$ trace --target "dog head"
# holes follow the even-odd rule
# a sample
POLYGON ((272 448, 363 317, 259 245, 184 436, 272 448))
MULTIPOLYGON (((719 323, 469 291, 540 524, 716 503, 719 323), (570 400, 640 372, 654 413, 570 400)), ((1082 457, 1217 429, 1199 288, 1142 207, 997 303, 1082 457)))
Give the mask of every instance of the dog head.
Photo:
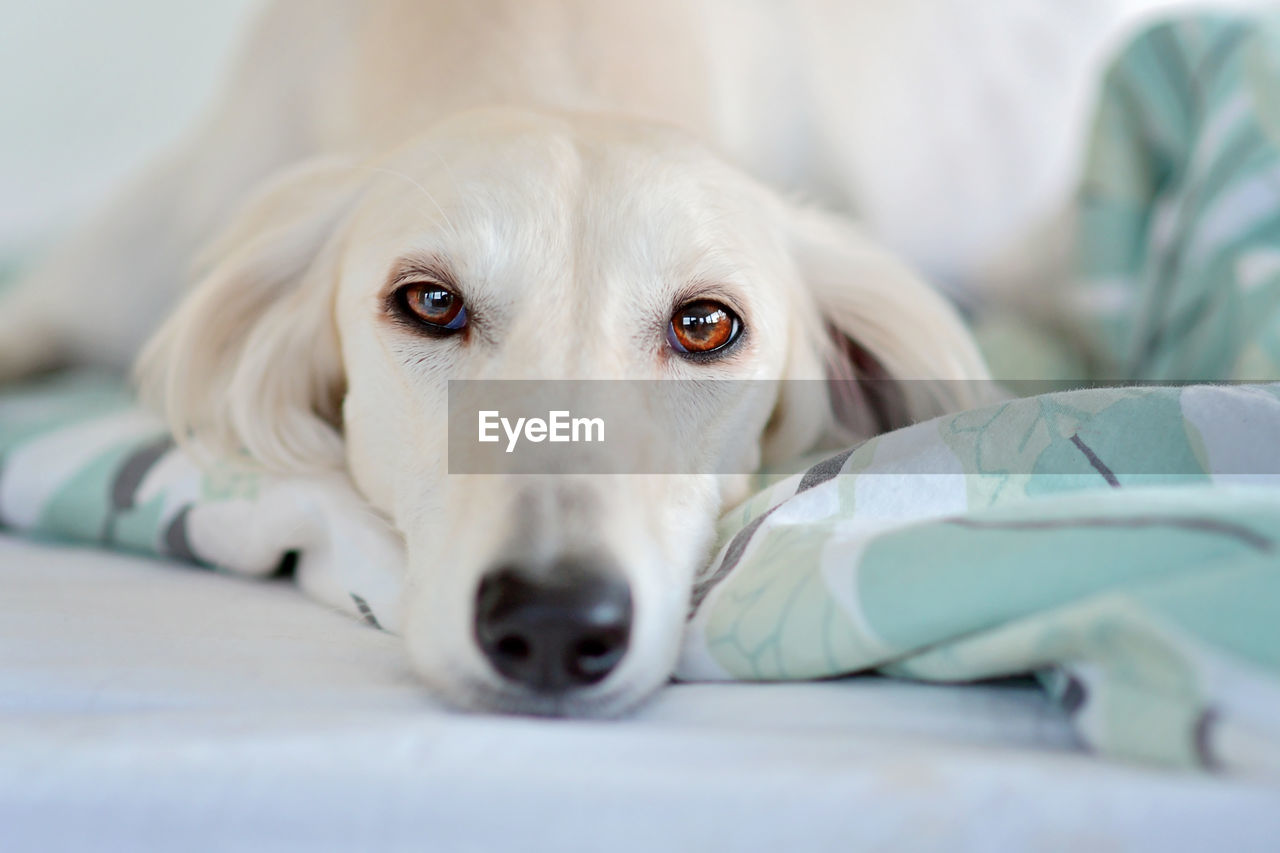
POLYGON ((153 340, 139 367, 145 390, 163 406, 174 428, 283 472, 344 467, 362 494, 404 536, 408 558, 404 624, 411 657, 426 682, 458 705, 542 713, 609 714, 632 705, 670 677, 695 571, 707 559, 715 520, 726 505, 744 496, 747 477, 710 472, 545 476, 450 473, 448 463, 448 382, 456 379, 753 380, 758 392, 688 402, 678 443, 688 459, 717 458, 735 473, 804 453, 833 438, 846 441, 971 403, 965 381, 986 375, 971 338, 947 304, 896 261, 843 221, 789 203, 674 130, 622 119, 492 110, 452 118, 371 165, 313 162, 282 176, 251 201, 210 253, 203 278, 153 340), (857 395, 857 378, 875 375, 936 382, 907 383, 890 413, 871 395, 857 395), (812 393, 816 381, 835 376, 842 394, 812 393))

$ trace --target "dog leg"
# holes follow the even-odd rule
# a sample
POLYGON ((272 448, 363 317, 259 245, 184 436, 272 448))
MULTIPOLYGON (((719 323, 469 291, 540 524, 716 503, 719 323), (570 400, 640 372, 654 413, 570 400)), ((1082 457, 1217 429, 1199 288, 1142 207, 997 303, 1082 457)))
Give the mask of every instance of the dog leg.
POLYGON ((294 147, 289 140, 273 139, 270 125, 258 126, 238 109, 225 112, 164 161, 143 175, 27 274, 0 294, 0 382, 63 363, 99 364, 124 371, 187 286, 191 263, 203 245, 216 236, 237 206, 263 178, 294 159, 294 147))
POLYGON ((0 297, 0 378, 10 378, 67 361, 94 363, 123 369, 179 290, 198 230, 181 209, 184 190, 182 156, 145 176, 88 221, 0 297))

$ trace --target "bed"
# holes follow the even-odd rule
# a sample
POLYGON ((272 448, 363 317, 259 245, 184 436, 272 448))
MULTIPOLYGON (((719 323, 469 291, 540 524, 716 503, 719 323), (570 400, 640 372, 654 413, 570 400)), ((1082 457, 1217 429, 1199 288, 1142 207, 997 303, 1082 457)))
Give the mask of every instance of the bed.
MULTIPOLYGON (((1115 705, 1105 726, 1080 718, 1079 679, 1054 680, 1062 669, 996 665, 979 655, 958 669, 940 669, 927 638, 917 641, 919 657, 774 669, 733 655, 734 602, 730 555, 766 551, 780 519, 822 496, 825 482, 802 476, 763 492, 726 521, 723 547, 697 592, 705 603, 681 676, 759 681, 673 684, 623 722, 556 721, 458 714, 434 704, 412 677, 398 639, 374 627, 396 609, 393 584, 332 573, 376 546, 370 538, 347 541, 348 550, 219 534, 243 518, 273 519, 234 501, 244 484, 220 484, 218 501, 166 456, 154 423, 123 412, 119 388, 108 383, 62 398, 81 414, 99 405, 116 432, 90 455, 82 438, 48 444, 55 462, 24 469, 13 449, 31 436, 0 423, 0 730, 0 846, 7 850, 296 848, 519 849, 1275 849, 1280 843, 1277 775, 1253 775, 1243 759, 1217 773, 1196 738, 1222 695, 1278 723, 1274 671, 1223 686, 1213 665, 1178 735, 1142 743, 1148 718, 1115 705), (882 665, 893 675, 976 682, 937 684, 880 675, 832 676, 882 665), (274 572, 282 551, 301 550, 291 579, 274 572), (95 473, 92 489, 65 462, 77 452, 95 473), (983 676, 1035 670, 1042 678, 983 676)), ((1108 77, 1090 152, 1073 311, 1064 314, 1094 371, 1115 378, 1259 380, 1280 373, 1275 246, 1280 205, 1245 205, 1256 217, 1236 222, 1187 205, 1186 198, 1255 198, 1279 162, 1274 111, 1254 121, 1237 107, 1241 86, 1273 85, 1258 52, 1280 29, 1229 19, 1193 18, 1138 38, 1108 77), (1226 123, 1176 122, 1186 140, 1159 123, 1187 105, 1162 64, 1172 54, 1203 58, 1225 43, 1239 62, 1194 62, 1226 123), (1193 156, 1233 168, 1183 173, 1180 184, 1136 187, 1115 164, 1127 158, 1193 156), (1196 211, 1153 235, 1144 228, 1150 209, 1172 205, 1196 211), (1160 281, 1147 273, 1189 244, 1199 253, 1160 281), (1210 292, 1232 294, 1188 319, 1179 308, 1210 292), (1240 316, 1256 321, 1243 348, 1227 346, 1240 316), (1136 90, 1163 110, 1125 108, 1136 90), (1231 140, 1248 139, 1251 159, 1232 158, 1231 140), (1132 361, 1132 344, 1155 340, 1132 361)), ((1096 435, 1076 429, 1109 418, 1129 397, 1093 397, 1063 445, 1074 467, 1037 470, 1062 493, 1030 510, 1042 514, 1154 476, 1198 480, 1197 498, 1157 495, 1165 508, 1207 513, 1198 528, 1233 531, 1254 576, 1273 582, 1279 460, 1280 387, 1158 388, 1132 392, 1173 424, 1152 434, 1183 436, 1176 468, 1150 471, 1107 435, 1144 442, 1131 413, 1096 435), (1218 424, 1252 426, 1254 432, 1200 431, 1205 393, 1241 408, 1215 409, 1218 424)), ((920 450, 904 433, 842 456, 832 475, 898 474, 1003 477, 1010 471, 905 469, 920 450)), ((1032 505, 1028 478, 1013 502, 963 500, 907 519, 932 536, 960 517, 972 529, 1032 505)), ((1247 620, 1255 658, 1275 653, 1274 598, 1259 597, 1247 620)), ((972 423, 952 419, 929 428, 932 441, 974 434, 972 423)), ((1022 423, 1026 402, 994 410, 981 423, 1022 423)), ((1267 757, 1276 739, 1236 745, 1233 758, 1267 757)), ((1113 519, 1126 510, 1124 495, 1099 498, 1113 519)), ((1032 363, 1019 351, 1003 355, 1006 364, 1032 363)))
POLYGON ((455 714, 434 706, 413 681, 396 639, 310 602, 288 581, 250 581, 158 561, 5 538, 0 538, 4 593, 0 633, 0 827, 7 850, 280 849, 846 850, 851 849, 1262 849, 1280 837, 1277 790, 1263 783, 1158 770, 1096 759, 1078 745, 1065 714, 1026 681, 945 688, 870 677, 787 685, 673 685, 627 722, 565 722, 455 714))

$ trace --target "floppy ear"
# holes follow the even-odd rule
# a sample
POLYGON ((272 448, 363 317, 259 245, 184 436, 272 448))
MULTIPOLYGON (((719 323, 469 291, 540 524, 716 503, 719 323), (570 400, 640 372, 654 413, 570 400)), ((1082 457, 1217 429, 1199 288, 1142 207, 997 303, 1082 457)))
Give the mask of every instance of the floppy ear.
POLYGON ((766 447, 767 457, 777 460, 792 457, 827 442, 845 444, 945 413, 976 406, 990 398, 989 372, 970 332, 949 302, 895 257, 846 220, 818 211, 789 206, 786 212, 795 271, 809 299, 794 318, 787 376, 792 379, 824 377, 825 382, 785 382, 766 447))
POLYGON ((271 470, 302 471, 334 467, 342 462, 339 422, 344 381, 332 308, 338 254, 330 239, 354 201, 359 187, 355 169, 329 160, 309 163, 282 174, 244 206, 229 228, 202 256, 199 281, 146 346, 135 370, 144 400, 164 413, 179 441, 193 438, 218 451, 234 455, 245 453, 271 470))

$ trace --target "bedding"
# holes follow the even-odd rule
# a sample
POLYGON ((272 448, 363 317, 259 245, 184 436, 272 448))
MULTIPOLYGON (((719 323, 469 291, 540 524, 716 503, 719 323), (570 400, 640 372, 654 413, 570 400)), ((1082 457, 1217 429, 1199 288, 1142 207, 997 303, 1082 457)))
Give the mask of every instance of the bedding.
MULTIPOLYGON (((772 486, 723 518, 719 554, 696 583, 679 679, 809 680, 871 669, 915 679, 962 682, 1035 671, 1074 718, 1084 741, 1103 752, 1170 763, 1280 772, 1280 556, 1280 502, 1274 490, 1280 473, 1280 385, 1089 389, 1016 400, 890 432, 772 486)), ((397 628, 400 556, 393 536, 332 481, 279 479, 245 469, 203 469, 167 438, 160 422, 135 409, 127 392, 98 378, 74 377, 0 400, 0 522, 47 537, 132 549, 254 575, 271 575, 288 558, 299 584, 314 596, 377 627, 397 628)))
MULTIPOLYGON (((1088 745, 1106 754, 1177 765, 1280 774, 1280 629, 1280 385, 1254 383, 1089 388, 1012 400, 886 434, 770 487, 724 516, 718 553, 698 580, 678 675, 683 680, 794 680, 874 670, 899 678, 957 683, 1034 672, 1088 745)), ((1079 310, 1071 321, 1101 379, 1267 379, 1277 374, 1274 342, 1280 329, 1280 270, 1273 251, 1280 201, 1274 189, 1280 76, 1274 67, 1275 20, 1197 17, 1153 29, 1134 42, 1108 75, 1081 203, 1079 310)), ((33 536, 139 551, 251 576, 271 576, 284 564, 309 594, 376 627, 397 630, 400 562, 395 537, 331 479, 283 480, 241 469, 201 467, 111 377, 73 376, 5 394, 0 404, 0 523, 33 536)))
POLYGON ((1255 380, 1280 376, 1280 11, 1245 18, 1198 15, 1154 26, 1139 36, 1109 69, 1098 105, 1077 206, 1076 276, 1067 294, 1070 333, 1082 344, 1095 377, 1110 380, 1255 380))

